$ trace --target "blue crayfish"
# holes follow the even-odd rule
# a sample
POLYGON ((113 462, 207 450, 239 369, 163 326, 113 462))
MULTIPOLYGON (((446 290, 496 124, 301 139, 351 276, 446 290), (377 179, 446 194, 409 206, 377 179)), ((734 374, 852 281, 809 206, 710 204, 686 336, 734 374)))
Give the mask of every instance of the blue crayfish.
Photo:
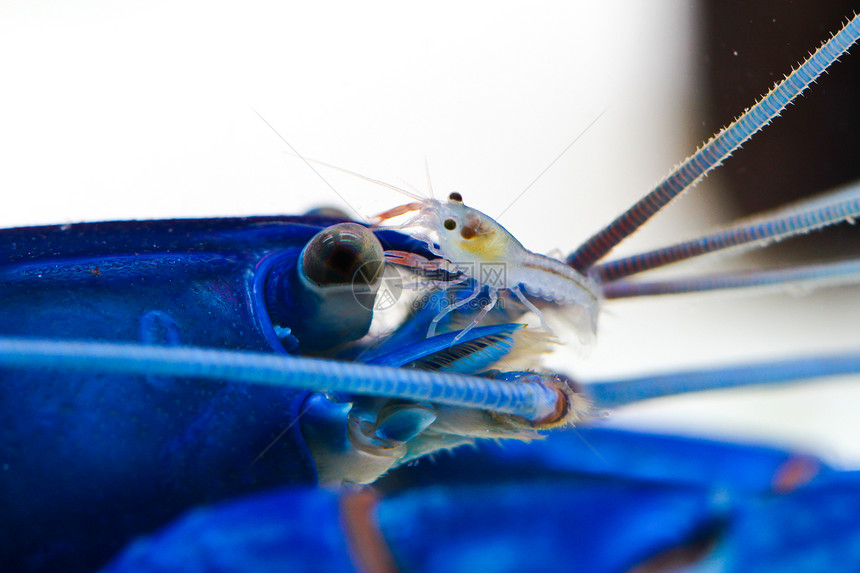
POLYGON ((421 198, 380 218, 412 217, 394 229, 363 225, 326 210, 299 216, 76 224, 0 231, 3 425, 0 441, 0 559, 11 571, 327 571, 546 570, 563 565, 589 571, 659 570, 815 570, 858 567, 860 531, 855 523, 860 497, 856 474, 833 471, 817 459, 773 450, 593 428, 541 437, 541 431, 580 424, 608 407, 683 392, 859 371, 857 354, 583 385, 535 365, 537 356, 552 342, 556 316, 587 346, 595 335, 600 304, 615 298, 857 277, 856 261, 753 273, 646 282, 626 277, 725 248, 757 245, 853 218, 860 214, 860 195, 856 186, 690 241, 615 261, 599 262, 618 244, 727 157, 780 112, 860 37, 857 16, 762 100, 688 159, 652 192, 562 261, 530 252, 497 223, 453 193, 444 201, 421 198), (434 453, 478 442, 480 446, 410 472, 406 466, 434 453), (833 532, 823 545, 808 547, 812 532, 833 532), (527 312, 537 317, 541 328, 523 327, 527 312), (504 449, 487 441, 513 439, 504 449))

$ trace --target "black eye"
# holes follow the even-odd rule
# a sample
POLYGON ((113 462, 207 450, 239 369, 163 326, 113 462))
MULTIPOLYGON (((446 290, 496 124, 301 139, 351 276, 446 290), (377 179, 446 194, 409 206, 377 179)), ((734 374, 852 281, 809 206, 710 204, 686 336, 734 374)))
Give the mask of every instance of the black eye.
POLYGON ((371 232, 363 226, 352 223, 342 223, 327 227, 310 240, 303 250, 300 272, 308 279, 321 287, 354 283, 358 280, 363 284, 370 284, 379 280, 384 268, 384 256, 381 244, 371 232))
POLYGON ((443 223, 444 228, 450 231, 456 229, 456 222, 452 219, 446 219, 443 223))
MULTIPOLYGON (((384 248, 371 230, 355 223, 340 223, 323 228, 302 249, 295 273, 285 262, 279 277, 273 269, 265 283, 265 301, 273 325, 288 328, 283 343, 288 350, 297 346, 305 353, 327 352, 347 341, 358 340, 367 334, 374 314, 375 302, 385 267, 384 248)), ((391 293, 387 294, 395 300, 400 292, 391 293)))
POLYGON ((449 196, 449 201, 458 202, 462 203, 463 201, 462 195, 458 192, 452 192, 449 196))

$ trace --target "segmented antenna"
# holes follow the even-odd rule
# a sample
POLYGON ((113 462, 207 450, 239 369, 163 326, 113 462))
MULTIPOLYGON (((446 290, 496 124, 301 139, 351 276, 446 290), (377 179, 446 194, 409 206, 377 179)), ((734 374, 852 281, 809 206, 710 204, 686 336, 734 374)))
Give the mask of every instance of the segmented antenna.
POLYGON ((860 184, 854 184, 844 190, 784 208, 770 214, 704 236, 665 247, 596 265, 592 269, 591 276, 602 283, 608 283, 621 278, 728 248, 760 246, 786 238, 845 221, 853 221, 860 216, 860 184))
POLYGON ((584 384, 584 392, 597 408, 614 408, 655 398, 709 390, 751 386, 762 386, 849 374, 860 372, 860 353, 843 354, 774 361, 712 369, 690 371, 628 379, 610 380, 584 384))
POLYGON ((762 99, 731 124, 716 135, 677 168, 652 191, 606 227, 589 239, 567 258, 567 264, 584 273, 618 244, 633 233, 673 199, 694 185, 773 119, 860 38, 860 16, 855 15, 842 29, 828 40, 813 54, 783 80, 772 88, 762 99))
POLYGON ((708 275, 649 281, 628 281, 622 280, 609 283, 602 287, 602 294, 607 299, 679 294, 721 290, 726 290, 783 285, 789 285, 793 288, 804 287, 809 288, 860 283, 860 259, 847 261, 761 270, 732 272, 708 275))
POLYGON ((292 388, 323 392, 343 392, 397 397, 507 413, 533 420, 542 420, 553 416, 558 408, 558 400, 564 399, 557 391, 542 384, 494 380, 480 377, 300 357, 188 347, 166 347, 127 343, 68 341, 0 337, 0 366, 27 369, 41 368, 54 370, 200 378, 292 388))

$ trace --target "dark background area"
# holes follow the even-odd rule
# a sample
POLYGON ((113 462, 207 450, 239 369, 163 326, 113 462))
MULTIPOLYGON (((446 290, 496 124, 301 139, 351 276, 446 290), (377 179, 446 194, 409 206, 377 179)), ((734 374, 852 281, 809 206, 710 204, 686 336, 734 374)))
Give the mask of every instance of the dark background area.
MULTIPOLYGON (((763 211, 860 179, 860 47, 856 46, 774 122, 758 134, 720 168, 720 176, 738 209, 747 215, 763 211)), ((860 1, 772 1, 706 0, 701 3, 702 55, 698 65, 705 83, 705 115, 701 136, 706 138, 729 123, 762 95, 835 31, 839 30, 853 13, 860 12, 860 1)), ((784 262, 803 260, 824 260, 860 254, 860 228, 843 224, 831 229, 811 234, 764 250, 766 254, 784 262)))

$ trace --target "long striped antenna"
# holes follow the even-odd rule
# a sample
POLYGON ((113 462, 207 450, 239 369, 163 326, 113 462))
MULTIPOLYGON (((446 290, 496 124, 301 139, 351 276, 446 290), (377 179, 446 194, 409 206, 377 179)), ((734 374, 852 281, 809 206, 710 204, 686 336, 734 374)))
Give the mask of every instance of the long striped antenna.
POLYGON ((593 278, 604 284, 629 276, 714 252, 737 247, 749 248, 761 246, 827 226, 860 218, 860 183, 854 183, 847 188, 786 207, 754 219, 745 221, 716 232, 661 248, 595 265, 590 273, 593 278))
POLYGON ((0 367, 46 370, 185 377, 310 390, 322 392, 344 392, 367 395, 390 396, 419 401, 423 400, 467 408, 476 408, 517 415, 535 421, 553 417, 560 410, 559 401, 567 398, 554 388, 531 381, 519 383, 465 375, 300 357, 194 347, 169 347, 127 343, 112 343, 85 341, 70 341, 0 337, 0 367))
POLYGON ((698 292, 731 290, 766 287, 775 287, 789 285, 793 289, 803 288, 808 289, 846 285, 860 283, 860 260, 853 259, 845 261, 750 271, 742 271, 687 277, 647 281, 621 280, 608 283, 602 286, 601 293, 605 299, 609 299, 682 294, 698 292))
POLYGON ((741 387, 773 385, 796 381, 806 381, 860 372, 860 354, 856 353, 804 357, 791 360, 781 360, 703 370, 686 371, 635 378, 597 381, 583 385, 585 394, 597 408, 614 408, 651 399, 693 392, 741 387))
POLYGON ((745 142, 772 120, 860 38, 860 16, 856 15, 838 32, 834 35, 782 81, 777 84, 757 103, 716 135, 677 168, 652 191, 606 227, 589 239, 567 258, 567 264, 584 273, 627 237, 633 233, 676 197, 699 182, 707 173, 719 165, 745 142))

